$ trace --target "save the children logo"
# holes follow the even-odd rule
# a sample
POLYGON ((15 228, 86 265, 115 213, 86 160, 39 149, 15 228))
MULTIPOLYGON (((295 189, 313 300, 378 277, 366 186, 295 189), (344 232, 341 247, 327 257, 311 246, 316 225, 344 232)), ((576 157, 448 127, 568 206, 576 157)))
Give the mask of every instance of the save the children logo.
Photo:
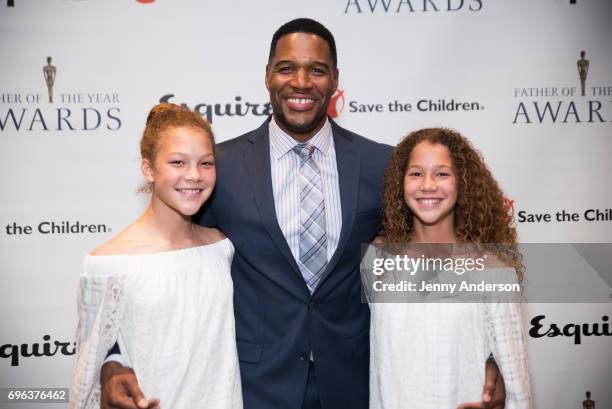
POLYGON ((345 104, 344 91, 338 88, 334 94, 331 98, 330 103, 328 107, 327 114, 332 118, 337 118, 344 109, 345 104))
POLYGON ((111 90, 91 90, 75 89, 70 86, 70 78, 63 77, 61 66, 55 62, 52 56, 47 56, 44 64, 28 68, 30 72, 32 88, 28 89, 0 89, 0 131, 9 133, 32 132, 61 132, 104 131, 118 131, 122 125, 119 94, 111 90))
POLYGON ((4 232, 8 236, 15 237, 33 235, 62 235, 83 234, 108 233, 112 232, 112 228, 108 224, 102 223, 88 223, 77 220, 43 220, 35 224, 19 223, 14 221, 5 224, 0 228, 0 232, 4 232))
POLYGON ((601 72, 598 68, 596 61, 585 58, 588 53, 584 50, 578 50, 575 57, 568 60, 563 68, 567 80, 565 84, 542 85, 538 84, 528 84, 514 87, 513 95, 517 102, 514 107, 511 120, 514 125, 567 124, 596 124, 612 122, 612 85, 600 82, 606 73, 601 72))

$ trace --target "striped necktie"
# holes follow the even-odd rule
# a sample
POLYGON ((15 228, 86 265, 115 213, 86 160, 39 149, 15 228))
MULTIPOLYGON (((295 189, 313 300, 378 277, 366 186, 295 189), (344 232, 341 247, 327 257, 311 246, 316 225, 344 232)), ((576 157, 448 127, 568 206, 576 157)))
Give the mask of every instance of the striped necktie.
POLYGON ((309 144, 304 143, 296 145, 293 149, 300 157, 300 232, 299 265, 301 273, 311 293, 315 290, 322 276, 327 264, 327 257, 325 207, 321 176, 319 168, 312 157, 315 147, 309 144))

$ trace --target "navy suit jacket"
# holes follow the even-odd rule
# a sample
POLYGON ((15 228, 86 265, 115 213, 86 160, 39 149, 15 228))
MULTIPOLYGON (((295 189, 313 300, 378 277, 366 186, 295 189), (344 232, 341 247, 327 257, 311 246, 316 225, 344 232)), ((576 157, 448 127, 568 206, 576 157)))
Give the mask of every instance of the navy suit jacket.
POLYGON ((382 177, 391 151, 390 146, 374 142, 331 123, 337 158, 342 214, 342 227, 338 245, 316 290, 310 294, 277 221, 271 179, 268 118, 258 129, 217 145, 217 182, 215 191, 199 218, 201 224, 217 226, 230 238, 236 248, 232 268, 237 345, 240 364, 245 409, 301 409, 309 366, 309 351, 313 353, 318 388, 323 409, 368 409, 369 331, 369 310, 367 304, 362 303, 359 270, 361 243, 369 243, 376 234, 379 222, 382 177))

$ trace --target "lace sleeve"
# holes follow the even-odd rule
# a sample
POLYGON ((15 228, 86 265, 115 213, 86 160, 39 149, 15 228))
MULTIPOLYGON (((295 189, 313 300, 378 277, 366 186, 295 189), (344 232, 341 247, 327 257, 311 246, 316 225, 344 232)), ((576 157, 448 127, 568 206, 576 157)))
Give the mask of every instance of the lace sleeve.
POLYGON ((123 313, 125 276, 90 276, 84 273, 80 279, 77 297, 78 319, 76 341, 77 339, 77 349, 70 395, 70 409, 93 408, 100 409, 100 371, 105 357, 108 351, 118 339, 119 325, 123 313))
POLYGON ((529 409, 533 408, 525 339, 520 304, 514 303, 484 303, 487 331, 489 344, 495 360, 503 376, 506 390, 506 409, 529 409))

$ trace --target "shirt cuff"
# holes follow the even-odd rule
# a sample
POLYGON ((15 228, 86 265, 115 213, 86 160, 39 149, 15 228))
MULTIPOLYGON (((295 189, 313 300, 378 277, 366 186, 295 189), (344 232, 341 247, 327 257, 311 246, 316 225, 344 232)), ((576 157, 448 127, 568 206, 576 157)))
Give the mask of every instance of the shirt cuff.
POLYGON ((121 354, 111 354, 107 356, 103 362, 103 365, 109 362, 116 362, 120 364, 125 367, 129 367, 128 363, 126 361, 121 354))

